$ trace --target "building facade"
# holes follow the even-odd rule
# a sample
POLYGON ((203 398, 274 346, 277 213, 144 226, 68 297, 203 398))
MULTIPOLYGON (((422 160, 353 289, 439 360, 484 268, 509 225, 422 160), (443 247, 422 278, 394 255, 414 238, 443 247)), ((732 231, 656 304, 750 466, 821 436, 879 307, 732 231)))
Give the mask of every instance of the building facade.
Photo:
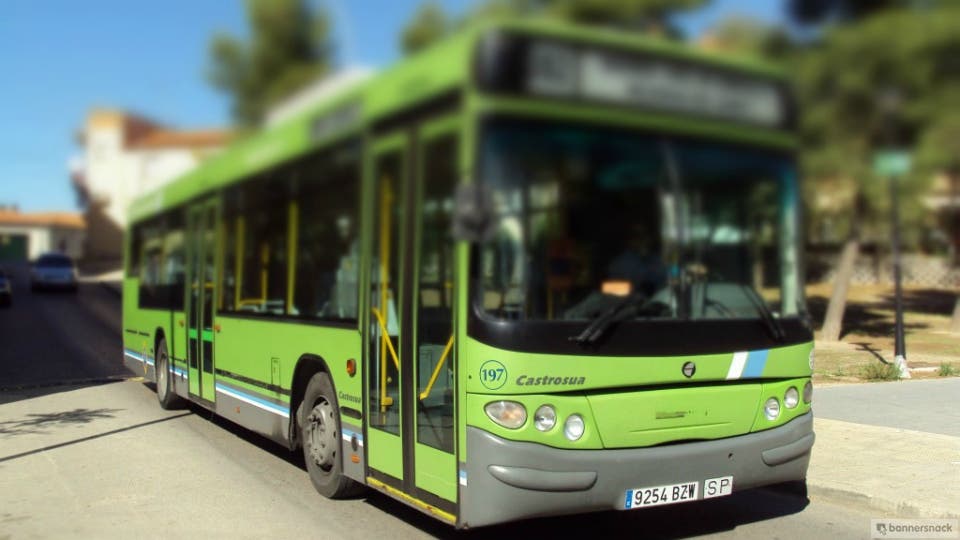
POLYGON ((82 150, 70 163, 71 181, 85 210, 85 218, 88 229, 85 253, 88 259, 96 261, 119 261, 122 257, 122 241, 128 207, 135 198, 155 189, 194 168, 204 159, 220 150, 230 138, 230 133, 223 130, 175 130, 138 115, 120 110, 96 109, 89 114, 77 137, 82 150))
POLYGON ((36 213, 22 213, 14 209, 0 209, 0 263, 20 262, 34 260, 44 253, 57 252, 65 254, 75 259, 82 259, 85 236, 85 224, 82 214, 62 212, 36 213))

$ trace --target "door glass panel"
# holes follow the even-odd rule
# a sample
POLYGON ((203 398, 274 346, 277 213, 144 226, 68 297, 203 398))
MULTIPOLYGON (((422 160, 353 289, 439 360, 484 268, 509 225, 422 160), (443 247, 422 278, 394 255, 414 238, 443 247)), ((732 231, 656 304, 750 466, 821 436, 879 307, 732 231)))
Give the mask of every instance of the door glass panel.
POLYGON ((211 207, 204 212, 204 222, 202 239, 203 243, 202 254, 203 258, 202 271, 203 280, 202 301, 203 354, 202 359, 203 371, 209 373, 213 372, 213 355, 212 338, 214 290, 215 276, 216 222, 216 209, 211 207))
POLYGON ((374 235, 370 281, 371 285, 370 341, 368 347, 370 361, 368 374, 370 425, 398 435, 400 428, 399 377, 400 360, 399 347, 399 249, 401 226, 401 183, 402 161, 399 153, 385 155, 376 162, 376 175, 377 182, 374 213, 374 235))
POLYGON ((416 315, 417 319, 416 345, 417 377, 417 442, 451 453, 454 449, 453 406, 453 336, 452 313, 453 289, 453 243, 449 233, 453 202, 453 190, 456 180, 457 143, 455 137, 445 137, 426 144, 423 150, 423 192, 420 216, 421 244, 419 262, 416 315))
POLYGON ((200 304, 201 282, 199 268, 201 240, 200 231, 201 224, 198 214, 192 211, 189 219, 190 237, 189 273, 190 281, 188 315, 189 325, 188 330, 189 346, 188 353, 190 368, 199 369, 199 340, 197 312, 200 304))

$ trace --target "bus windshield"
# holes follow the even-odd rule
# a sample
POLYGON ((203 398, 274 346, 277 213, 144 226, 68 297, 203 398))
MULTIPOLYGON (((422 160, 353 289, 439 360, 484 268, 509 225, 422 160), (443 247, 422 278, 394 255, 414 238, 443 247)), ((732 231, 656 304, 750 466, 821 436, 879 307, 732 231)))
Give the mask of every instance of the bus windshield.
POLYGON ((593 320, 619 310, 627 314, 619 319, 715 319, 760 318, 773 325, 782 317, 796 315, 801 306, 796 211, 797 191, 795 167, 790 155, 721 143, 591 127, 545 124, 506 120, 487 123, 481 142, 480 177, 492 190, 498 228, 493 240, 479 246, 474 278, 474 301, 485 316, 503 320, 593 320))

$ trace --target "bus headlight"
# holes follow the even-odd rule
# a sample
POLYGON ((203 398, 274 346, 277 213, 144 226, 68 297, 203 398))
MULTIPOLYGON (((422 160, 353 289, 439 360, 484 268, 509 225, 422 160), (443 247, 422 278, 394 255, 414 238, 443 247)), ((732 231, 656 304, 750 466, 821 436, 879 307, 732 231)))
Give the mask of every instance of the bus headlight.
POLYGON ((789 409, 793 409, 798 405, 800 396, 798 391, 796 387, 791 386, 787 390, 784 395, 783 401, 785 406, 789 409))
POLYGON ((772 421, 777 419, 780 413, 780 406, 779 402, 776 397, 771 397, 765 402, 764 409, 764 413, 767 419, 772 421))
POLYGON ((556 425, 556 413, 553 407, 549 405, 541 405, 536 411, 534 415, 534 424, 537 429, 543 432, 549 431, 551 429, 556 425))
POLYGON ((575 441, 582 437, 585 429, 585 424, 583 418, 577 414, 573 414, 565 420, 564 429, 564 434, 567 439, 571 441, 575 441))
POLYGON ((488 403, 485 407, 485 411, 489 418, 499 425, 509 429, 518 429, 525 423, 527 416, 526 410, 522 404, 516 402, 502 400, 488 403))
POLYGON ((803 402, 806 404, 810 404, 812 400, 812 396, 813 388, 811 381, 807 381, 804 386, 803 391, 803 402))

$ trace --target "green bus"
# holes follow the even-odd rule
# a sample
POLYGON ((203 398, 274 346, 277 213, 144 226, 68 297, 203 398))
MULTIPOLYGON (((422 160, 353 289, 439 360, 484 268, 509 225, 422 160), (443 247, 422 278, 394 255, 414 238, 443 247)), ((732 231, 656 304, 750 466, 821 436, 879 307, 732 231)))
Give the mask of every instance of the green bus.
POLYGON ((803 491, 814 436, 811 415, 813 336, 802 293, 801 233, 792 104, 782 75, 767 67, 630 35, 539 21, 482 23, 327 98, 299 116, 238 141, 183 177, 135 201, 130 209, 123 290, 123 334, 125 365, 156 385, 160 404, 169 409, 187 400, 302 453, 311 481, 321 494, 335 499, 373 488, 461 529, 532 517, 695 501, 780 482, 803 491))

